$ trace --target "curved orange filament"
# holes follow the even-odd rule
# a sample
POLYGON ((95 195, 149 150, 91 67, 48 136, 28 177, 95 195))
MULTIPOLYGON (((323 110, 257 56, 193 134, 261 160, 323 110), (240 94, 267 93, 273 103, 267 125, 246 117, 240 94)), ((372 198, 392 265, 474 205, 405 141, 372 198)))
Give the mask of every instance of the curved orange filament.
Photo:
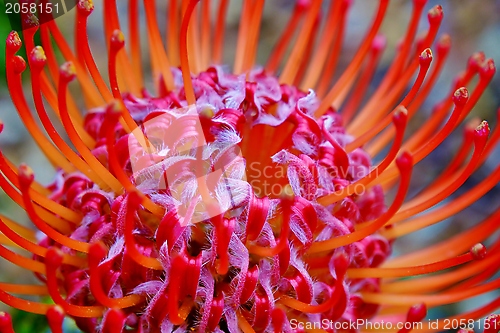
MULTIPOLYGON (((55 228, 61 232, 65 233, 70 231, 71 227, 68 222, 54 215, 42 207, 36 205, 35 210, 46 223, 55 228)), ((4 175, 0 173, 0 186, 7 195, 22 208, 26 208, 25 207, 21 193, 15 188, 5 179, 4 175)))
POLYGON ((355 85, 352 95, 348 100, 346 105, 343 107, 341 112, 344 124, 349 124, 362 101, 364 95, 365 95, 372 78, 374 74, 386 44, 386 39, 381 35, 375 38, 371 46, 370 55, 368 62, 361 72, 359 81, 355 85))
POLYGON ((87 163, 97 174, 99 174, 104 183, 116 193, 120 193, 122 190, 122 186, 118 181, 92 153, 78 135, 70 118, 68 113, 66 99, 66 94, 69 82, 74 78, 73 73, 73 67, 71 63, 67 63, 61 67, 59 86, 58 97, 59 108, 63 125, 71 141, 87 163))
MULTIPOLYGON (((361 65, 369 51, 372 43, 379 29, 385 15, 389 1, 387 0, 380 0, 377 13, 373 23, 368 33, 349 65, 335 84, 326 95, 315 113, 315 117, 317 118, 324 114, 329 108, 337 97, 339 92, 354 79, 361 65)), ((338 109, 338 105, 333 105, 335 109, 338 109)))
POLYGON ((52 305, 51 304, 47 304, 26 300, 13 296, 6 292, 0 287, 0 301, 5 304, 14 308, 24 311, 32 313, 44 315, 52 305))
MULTIPOLYGON (((110 168, 114 173, 117 178, 124 187, 127 192, 135 192, 139 194, 143 199, 143 203, 144 207, 154 214, 158 216, 163 216, 165 212, 163 208, 153 202, 133 185, 128 176, 119 164, 118 155, 115 148, 115 133, 112 131, 108 131, 106 135, 106 143, 110 168)), ((109 122, 111 126, 108 128, 113 128, 116 123, 118 119, 119 114, 115 113, 108 113, 105 122, 109 122)), ((132 135, 135 135, 135 130, 132 135)), ((113 107, 109 108, 112 109, 113 107)))
MULTIPOLYGON (((407 94, 399 104, 406 108, 413 100, 419 91, 422 85, 430 65, 432 58, 432 54, 429 48, 422 52, 420 59, 420 69, 417 77, 409 92, 407 94)), ((396 110, 396 108, 380 121, 368 130, 346 145, 346 151, 350 152, 368 142, 376 135, 382 131, 385 127, 389 125, 392 115, 396 110)), ((403 76, 398 82, 395 88, 393 88, 389 94, 390 96, 386 98, 386 103, 378 106, 381 109, 385 110, 389 108, 393 101, 407 85, 407 83, 413 75, 413 73, 408 71, 403 76)), ((356 132, 359 133, 360 129, 356 128, 356 132)), ((353 133, 354 136, 357 133, 353 133)))
POLYGON ((32 93, 36 110, 43 126, 50 138, 67 159, 81 172, 94 182, 100 186, 104 185, 102 180, 88 165, 79 155, 75 153, 61 137, 53 125, 46 111, 42 98, 40 88, 40 74, 43 70, 46 58, 42 48, 35 48, 30 57, 31 61, 32 77, 32 93))
MULTIPOLYGON (((482 181, 473 188, 465 193, 440 207, 425 214, 410 219, 403 223, 399 223, 391 228, 381 231, 384 236, 390 239, 394 239, 434 224, 454 215, 478 200, 482 196, 500 182, 500 166, 499 166, 482 181)), ((397 220, 391 220, 388 224, 393 224, 397 220)))
POLYGON ((255 331, 253 328, 242 313, 241 314, 241 310, 238 310, 236 314, 237 316, 238 322, 238 326, 242 331, 244 333, 255 333, 255 331))
POLYGON ((54 247, 48 249, 47 256, 45 261, 46 269, 47 285, 50 296, 55 303, 63 308, 64 312, 71 316, 89 318, 102 317, 106 308, 99 306, 83 306, 70 304, 62 297, 59 291, 59 284, 57 278, 57 272, 62 262, 62 252, 54 247))
POLYGON ((409 185, 412 172, 413 163, 411 155, 405 152, 398 158, 396 162, 401 175, 400 180, 400 184, 394 200, 389 209, 378 218, 364 227, 351 233, 328 240, 324 241, 314 242, 306 253, 308 254, 329 251, 339 247, 347 245, 360 240, 374 233, 380 229, 391 219, 401 206, 403 204, 409 185))
MULTIPOLYGON (((47 249, 39 245, 34 243, 29 239, 25 238, 25 236, 19 234, 14 231, 0 218, 0 230, 2 233, 16 244, 29 252, 42 257, 46 256, 47 249)), ((63 254, 63 263, 71 265, 77 267, 86 267, 86 261, 82 258, 73 255, 63 254)))
POLYGON ((211 33, 211 22, 210 18, 211 2, 210 0, 204 0, 201 4, 201 13, 200 36, 201 39, 200 44, 200 59, 201 65, 200 70, 207 69, 211 64, 211 44, 212 40, 211 33))
POLYGON ((137 78, 137 84, 141 89, 144 85, 142 67, 141 45, 140 40, 140 27, 139 23, 138 0, 130 0, 129 3, 128 19, 129 25, 130 53, 131 57, 131 61, 133 68, 135 77, 137 78))
POLYGON ((143 200, 136 192, 132 192, 128 194, 127 201, 127 209, 125 221, 125 229, 124 233, 127 252, 129 253, 130 257, 140 265, 151 269, 158 270, 162 270, 164 269, 160 262, 157 258, 149 257, 144 255, 138 251, 133 232, 135 221, 135 213, 139 208, 143 200))
POLYGON ((15 284, 5 283, 0 283, 0 289, 4 291, 4 292, 11 293, 29 295, 48 295, 48 291, 46 286, 38 285, 15 284))
POLYGON ((220 0, 217 13, 217 17, 216 21, 215 32, 213 47, 213 62, 216 64, 220 64, 223 60, 223 52, 225 29, 225 20, 229 3, 229 0, 220 0))
MULTIPOLYGON (((444 65, 450 46, 449 36, 445 35, 440 41, 441 46, 438 46, 437 61, 434 67, 433 67, 430 75, 423 86, 420 93, 416 96, 414 101, 408 106, 408 116, 410 120, 413 117, 419 109, 427 97, 434 86, 437 79, 444 65)), ((372 156, 376 156, 387 144, 391 139, 394 132, 392 128, 389 128, 377 138, 370 142, 365 149, 372 156)))
POLYGON ((105 102, 108 103, 112 100, 112 96, 98 69, 88 43, 87 25, 88 17, 93 9, 93 4, 91 9, 85 9, 80 7, 80 4, 77 4, 77 9, 76 38, 77 50, 81 51, 81 59, 84 63, 81 65, 86 65, 89 71, 91 76, 97 87, 105 102))
POLYGON ((19 176, 20 188, 26 212, 35 226, 49 237, 60 244, 61 244, 77 251, 87 253, 88 251, 89 243, 78 241, 60 233, 51 227, 43 220, 40 217, 35 211, 28 189, 34 177, 32 171, 25 166, 19 176))
MULTIPOLYGON (((384 77, 383 81, 378 87, 376 91, 365 106, 356 117, 349 125, 347 129, 348 132, 360 131, 365 130, 376 123, 385 112, 385 109, 379 107, 380 103, 384 102, 389 102, 387 96, 389 93, 388 88, 392 92, 391 99, 395 100, 402 92, 405 87, 406 89, 407 82, 402 87, 399 83, 403 81, 400 78, 401 75, 408 75, 415 72, 418 66, 418 58, 416 55, 409 65, 405 68, 403 74, 396 70, 399 61, 404 62, 404 58, 398 57, 394 60, 393 65, 389 71, 384 77), (396 84, 394 82, 398 83, 396 89, 391 87, 396 84)), ((433 14, 428 15, 430 26, 429 31, 417 50, 419 53, 422 49, 429 48, 437 33, 443 16, 442 11, 440 6, 436 6, 428 12, 433 14)), ((403 55, 400 51, 399 55, 403 55)))
POLYGON ((382 162, 364 177, 333 193, 318 198, 318 203, 324 206, 327 206, 343 199, 348 196, 354 194, 358 186, 365 186, 378 178, 393 161, 397 155, 401 146, 403 139, 407 121, 406 109, 399 107, 398 112, 394 115, 393 120, 394 125, 396 128, 396 135, 391 148, 387 155, 382 162))
POLYGON ((170 63, 165 51, 161 38, 156 17, 155 1, 144 0, 144 5, 146 16, 148 35, 148 39, 150 47, 150 51, 155 79, 161 74, 163 83, 164 82, 166 91, 172 91, 175 87, 173 76, 170 67, 170 63))
MULTIPOLYGON (((492 265, 500 259, 500 253, 495 249, 491 248, 488 255, 482 260, 474 261, 464 266, 446 273, 430 276, 422 277, 414 279, 385 283, 381 287, 382 292, 397 293, 404 293, 411 289, 414 292, 425 293, 438 291, 440 290, 464 280, 465 279, 469 279, 462 283, 467 283, 474 278, 472 278, 492 265), (497 251, 494 254, 493 251, 497 251)), ((456 286, 459 287, 461 283, 456 286)))
POLYGON ((487 137, 484 137, 483 140, 476 139, 474 152, 467 166, 457 176, 453 178, 447 183, 445 183, 420 201, 418 196, 417 198, 417 202, 413 204, 413 200, 407 203, 392 219, 392 224, 415 215, 442 201, 454 192, 467 180, 474 170, 479 162, 479 158, 483 152, 487 137))
POLYGON ((24 70, 24 68, 20 71, 16 70, 14 66, 25 66, 24 60, 23 60, 17 56, 7 46, 6 59, 7 66, 6 67, 7 82, 12 100, 18 111, 20 117, 28 131, 42 151, 53 164, 60 167, 66 172, 70 172, 74 171, 74 167, 66 159, 50 142, 41 131, 37 125, 31 113, 23 92, 21 81, 21 74, 24 70))
MULTIPOLYGON (((46 23, 53 38, 57 46, 63 55, 66 61, 70 61, 74 63, 76 68, 76 75, 77 75, 79 84, 80 84, 86 100, 91 104, 87 106, 89 109, 93 106, 101 106, 104 102, 101 95, 94 84, 93 85, 91 81, 85 70, 77 59, 74 55, 71 49, 67 43, 65 38, 62 34, 54 20, 51 20, 46 23)), ((81 119, 76 118, 76 120, 81 121, 81 119)), ((72 114, 72 116, 76 116, 76 114, 72 114)))
MULTIPOLYGON (((312 87, 316 87, 316 90, 319 96, 324 96, 332 80, 331 80, 334 75, 340 55, 340 50, 342 46, 344 38, 345 25, 347 17, 347 11, 350 5, 348 0, 340 2, 340 15, 337 16, 338 24, 336 24, 334 32, 326 30, 327 34, 335 35, 335 39, 329 51, 329 55, 328 60, 323 67, 317 67, 317 72, 321 72, 321 76, 320 81, 316 78, 312 87)), ((314 66, 314 59, 310 64, 314 66)), ((320 43, 319 47, 322 47, 323 43, 320 43)), ((302 87, 306 88, 307 86, 303 85, 302 87)))
POLYGON ((258 45, 259 35, 261 24, 260 24, 263 12, 264 0, 255 0, 253 6, 253 11, 251 21, 252 25, 248 35, 248 40, 245 52, 244 53, 244 58, 242 66, 242 72, 247 72, 251 70, 255 63, 255 59, 257 54, 257 49, 258 45))
POLYGON ((428 306, 436 306, 453 303, 479 295, 500 288, 500 279, 497 279, 490 282, 464 290, 449 292, 442 292, 438 294, 430 295, 404 294, 372 293, 374 292, 360 292, 365 302, 374 304, 397 305, 411 305, 419 303, 424 303, 428 306))
POLYGON ((237 74, 241 74, 243 71, 243 63, 247 46, 247 40, 249 32, 252 27, 252 8, 255 0, 243 0, 239 26, 238 33, 237 41, 234 60, 233 73, 237 74))
POLYGON ((474 254, 470 251, 467 253, 459 256, 434 263, 416 266, 391 268, 354 268, 348 269, 347 274, 349 278, 373 278, 405 277, 426 274, 443 270, 464 264, 474 259, 474 254))
MULTIPOLYGON (((122 87, 127 87, 130 92, 137 96, 139 96, 141 92, 137 84, 137 79, 134 75, 134 72, 129 73, 132 75, 126 75, 123 73, 128 72, 128 70, 133 67, 126 51, 118 55, 117 59, 120 69, 118 72, 118 80, 122 87)), ((103 11, 105 31, 105 37, 107 43, 115 30, 121 30, 117 9, 116 0, 105 0, 104 3, 104 11, 103 11)))
POLYGON ((460 254, 464 252, 469 248, 476 243, 481 242, 496 231, 500 227, 498 224, 498 220, 500 217, 500 210, 494 211, 494 213, 477 225, 466 230, 441 242, 413 252, 390 259, 382 265, 385 267, 396 267, 406 265, 415 265, 425 263, 427 263, 431 257, 435 260, 443 260, 460 254))
POLYGON ((189 61, 188 48, 188 31, 190 19, 193 12, 199 0, 190 0, 183 18, 181 23, 180 38, 179 44, 181 57, 180 56, 182 75, 184 83, 184 87, 187 101, 189 105, 193 105, 196 103, 196 99, 191 78, 191 74, 189 61))
POLYGON ((310 38, 321 7, 321 1, 317 0, 313 0, 311 7, 307 13, 305 19, 303 26, 298 36, 295 44, 279 78, 280 84, 293 84, 295 78, 300 67, 309 38, 310 38))
POLYGON ((119 309, 131 307, 141 303, 144 299, 141 295, 134 294, 118 298, 110 298, 104 291, 102 286, 103 276, 103 270, 109 270, 109 266, 100 266, 99 263, 106 257, 106 250, 103 244, 97 243, 91 245, 89 253, 89 266, 90 270, 89 279, 89 284, 92 294, 100 304, 109 308, 115 308, 119 309))
POLYGON ((280 64, 300 21, 303 16, 309 10, 309 3, 304 4, 297 1, 294 8, 292 15, 288 22, 286 27, 281 36, 279 40, 276 44, 268 60, 268 62, 265 68, 269 74, 276 72, 280 64))
POLYGON ((16 265, 29 271, 36 272, 36 273, 45 274, 45 266, 41 263, 37 261, 27 258, 7 249, 4 246, 0 245, 0 256, 6 260, 16 265))
POLYGON ((14 221, 3 215, 0 215, 0 217, 2 220, 4 224, 6 224, 9 229, 14 232, 26 239, 30 240, 31 242, 35 242, 36 240, 36 236, 34 231, 30 228, 24 226, 14 221))
POLYGON ((179 54, 179 47, 178 49, 179 41, 179 17, 183 16, 179 12, 180 7, 177 0, 170 0, 168 10, 167 32, 167 36, 166 44, 168 48, 168 57, 171 62, 171 65, 177 67, 180 65, 179 54))

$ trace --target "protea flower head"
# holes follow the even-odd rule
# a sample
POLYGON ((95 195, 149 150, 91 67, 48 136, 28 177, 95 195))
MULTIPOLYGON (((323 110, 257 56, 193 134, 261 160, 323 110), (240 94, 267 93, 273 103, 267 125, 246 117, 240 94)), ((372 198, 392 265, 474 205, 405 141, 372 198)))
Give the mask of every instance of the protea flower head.
MULTIPOLYGON (((0 154, 0 185, 9 196, 26 211, 36 231, 1 216, 1 257, 37 275, 39 285, 0 284, 0 301, 12 307, 46 316, 52 332, 62 332, 62 319, 72 317, 83 332, 313 332, 362 332, 376 322, 375 331, 404 332, 485 327, 484 332, 498 332, 497 316, 479 320, 499 308, 499 297, 471 311, 436 321, 425 320, 428 308, 463 301, 499 288, 498 267, 500 240, 488 239, 498 228, 499 211, 452 237, 409 254, 391 257, 392 241, 454 216, 488 192, 500 179, 499 166, 469 191, 447 200, 489 156, 500 136, 498 131, 491 133, 487 121, 466 124, 463 145, 441 174, 414 196, 407 195, 413 168, 439 146, 468 116, 495 72, 493 61, 475 53, 425 123, 413 132, 406 128, 429 94, 443 66, 451 44, 449 36, 436 37, 443 15, 440 5, 428 10, 428 31, 421 37, 416 37, 417 26, 427 1, 413 0, 413 14, 390 67, 374 92, 366 94, 386 42, 378 33, 390 1, 380 0, 372 24, 347 68, 333 81, 350 1, 299 0, 267 64, 255 63, 264 0, 243 0, 233 69, 222 62, 228 1, 168 1, 166 44, 160 34, 155 1, 143 1, 147 34, 142 34, 138 0, 128 0, 128 36, 123 35, 115 1, 80 0, 76 6, 75 49, 71 48, 48 13, 40 13, 40 24, 33 15, 23 16, 23 41, 14 30, 6 40, 6 73, 11 96, 24 125, 58 172, 50 187, 38 184, 34 171, 26 165, 17 166, 0 154), (87 37, 87 20, 96 5, 104 8, 103 28, 107 43, 107 71, 98 68, 87 37), (146 37, 154 89, 147 91, 140 44, 146 37), (31 111, 21 83, 21 74, 29 67, 31 92, 36 112, 31 111), (53 303, 34 301, 29 295, 49 296, 53 303), (42 45, 35 45, 34 34, 39 31, 42 45), (27 59, 16 54, 24 44, 27 59), (59 121, 66 133, 55 130, 59 121), (78 107, 81 94, 86 107, 78 107)), ((1 313, 0 332, 13 332, 10 315, 1 313)))

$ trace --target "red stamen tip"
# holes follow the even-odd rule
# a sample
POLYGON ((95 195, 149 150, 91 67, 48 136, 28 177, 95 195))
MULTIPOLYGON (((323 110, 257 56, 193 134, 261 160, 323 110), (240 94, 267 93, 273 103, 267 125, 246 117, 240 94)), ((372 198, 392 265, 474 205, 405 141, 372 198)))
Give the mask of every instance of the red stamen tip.
POLYGON ((420 303, 422 304, 418 304, 414 305, 409 309, 407 317, 407 321, 410 322, 419 322, 424 319, 427 314, 427 309, 425 303, 420 303))
POLYGON ((50 267, 55 269, 59 267, 62 263, 63 259, 63 254, 61 250, 54 247, 50 247, 52 248, 49 248, 46 254, 45 261, 46 265, 50 267))
POLYGON ((94 9, 94 7, 93 0, 80 0, 78 3, 77 7, 80 12, 81 13, 87 16, 91 14, 94 9))
POLYGON ((60 68, 60 73, 63 78, 67 81, 71 81, 75 78, 76 74, 76 69, 74 65, 71 61, 67 61, 69 62, 65 62, 60 68))
POLYGON ((40 46, 35 46, 37 47, 33 48, 30 54, 30 62, 33 67, 33 65, 39 68, 43 68, 47 62, 47 58, 44 49, 40 46))
POLYGON ((107 314, 104 321, 103 329, 103 333, 115 333, 122 332, 124 323, 126 318, 126 317, 123 311, 119 309, 110 309, 107 314))
POLYGON ((58 305, 55 305, 50 307, 47 311, 46 315, 49 326, 52 332, 62 332, 62 328, 63 322, 65 315, 65 313, 62 307, 58 305))
POLYGON ((434 23, 438 23, 442 20, 443 16, 443 11, 442 6, 438 5, 437 5, 433 7, 433 8, 429 10, 428 15, 428 19, 431 24, 434 23))
POLYGON ((495 63, 494 63, 493 59, 487 59, 480 65, 479 69, 479 73, 482 78, 487 79, 491 79, 495 73, 496 71, 495 63))
POLYGON ((21 164, 19 167, 19 176, 21 179, 25 179, 31 182, 34 180, 34 173, 32 169, 32 168, 25 164, 21 164))
POLYGON ((483 120, 476 128, 476 137, 482 137, 480 138, 487 137, 489 137, 488 136, 490 132, 490 128, 488 122, 485 120, 483 120))
POLYGON ((429 66, 433 58, 433 56, 432 52, 430 48, 427 48, 420 54, 419 59, 420 64, 425 66, 429 66))
POLYGON ((393 116, 393 121, 397 128, 399 126, 404 126, 404 123, 405 125, 407 119, 408 111, 403 105, 399 105, 396 110, 393 116))
POLYGON ((485 328, 483 333, 498 333, 500 330, 500 315, 498 314, 491 314, 485 318, 484 325, 485 328))
POLYGON ((459 330, 458 329, 457 333, 475 333, 475 331, 473 329, 469 328, 463 328, 459 330))
POLYGON ((90 267, 95 267, 105 258, 107 254, 107 250, 105 246, 101 242, 97 242, 90 245, 89 250, 88 256, 89 264, 90 267))
POLYGON ((2 311, 0 313, 0 333, 14 333, 13 327, 12 324, 12 319, 10 315, 10 314, 7 313, 2 311))
POLYGON ((452 98, 455 105, 463 105, 468 101, 469 95, 468 90, 464 87, 460 87, 462 88, 458 88, 454 93, 452 98))
POLYGON ((333 262, 337 276, 337 278, 340 278, 345 275, 348 266, 350 261, 349 258, 345 252, 339 252, 335 253, 333 258, 333 262))
POLYGON ((485 258, 487 254, 487 250, 485 246, 483 244, 479 243, 476 243, 470 250, 470 252, 473 258, 473 259, 478 260, 484 259, 485 258))
POLYGON ((402 171, 408 170, 408 169, 412 167, 413 163, 413 158, 411 154, 409 152, 405 151, 396 159, 396 164, 399 170, 402 171))
POLYGON ((2 120, 0 120, 0 133, 2 133, 4 128, 4 124, 2 120))
POLYGON ((15 56, 12 60, 13 69, 15 73, 15 74, 19 74, 23 73, 26 68, 26 63, 24 59, 20 56, 15 56))
POLYGON ((451 47, 452 41, 450 35, 446 34, 445 34, 441 36, 442 37, 438 40, 437 47, 437 51, 439 55, 442 55, 448 52, 451 47))
POLYGON ((480 66, 482 65, 485 60, 485 56, 484 52, 476 52, 469 58, 468 63, 468 67, 469 65, 474 72, 480 71, 479 70, 480 66))
POLYGON ((387 42, 387 38, 383 35, 378 35, 373 39, 372 46, 372 50, 377 53, 385 49, 387 42))
POLYGON ((118 50, 122 48, 124 46, 125 42, 125 38, 123 32, 117 29, 118 30, 114 30, 113 33, 111 37, 111 47, 112 47, 118 50))
POLYGON ((6 44, 7 50, 8 50, 13 53, 16 53, 21 48, 22 44, 22 42, 20 38, 18 33, 15 31, 11 31, 13 32, 10 32, 6 40, 6 44))

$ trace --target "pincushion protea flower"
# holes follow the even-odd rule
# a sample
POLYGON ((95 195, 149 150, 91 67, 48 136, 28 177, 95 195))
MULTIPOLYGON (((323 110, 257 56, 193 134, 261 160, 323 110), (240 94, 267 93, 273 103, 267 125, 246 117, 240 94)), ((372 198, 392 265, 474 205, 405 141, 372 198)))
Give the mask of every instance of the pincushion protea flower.
MULTIPOLYGON (((155 94, 144 89, 137 0, 129 0, 129 38, 122 34, 115 1, 104 1, 104 27, 108 51, 108 85, 96 65, 87 38, 87 19, 95 7, 91 0, 80 0, 77 6, 75 52, 68 46, 55 22, 42 15, 46 23, 39 25, 33 16, 23 17, 23 31, 28 63, 17 54, 23 42, 15 31, 6 39, 7 80, 13 101, 24 124, 58 172, 54 183, 46 188, 35 181, 34 171, 26 165, 16 166, 0 154, 0 186, 27 212, 38 233, 2 216, 0 256, 39 277, 41 285, 0 284, 0 300, 14 308, 46 315, 52 332, 62 332, 62 318, 71 316, 83 332, 266 332, 315 331, 355 332, 370 329, 366 320, 386 323, 378 331, 433 331, 445 329, 452 319, 466 330, 500 306, 500 298, 471 311, 428 325, 417 326, 426 317, 427 308, 457 302, 497 289, 500 279, 489 280, 497 271, 500 241, 494 239, 488 254, 482 244, 497 228, 500 209, 478 224, 442 242, 404 256, 389 258, 394 239, 447 219, 479 199, 500 180, 499 166, 471 191, 444 203, 486 159, 500 138, 498 130, 491 135, 487 122, 466 126, 462 149, 432 184, 413 197, 406 197, 413 166, 430 154, 469 114, 495 72, 494 64, 481 53, 474 54, 452 88, 422 127, 408 135, 406 123, 415 115, 435 83, 450 48, 450 37, 444 36, 434 42, 443 14, 439 5, 428 11, 429 29, 421 39, 414 37, 426 1, 416 0, 405 37, 385 77, 366 103, 362 103, 385 42, 378 32, 389 2, 381 0, 372 24, 353 59, 336 82, 331 82, 342 42, 349 1, 336 1, 321 15, 322 1, 297 1, 291 17, 265 68, 255 64, 264 0, 244 0, 233 70, 221 66, 227 0, 218 1, 215 19, 211 14, 211 1, 170 1, 166 51, 159 32, 154 1, 144 1, 149 49, 155 94), (32 96, 40 123, 29 109, 21 84, 21 74, 30 67, 32 96), (45 106, 51 107, 74 147, 68 146, 50 119, 45 106), (79 82, 87 110, 77 108, 75 92, 67 89, 79 82), (49 295, 55 305, 24 299, 22 295, 49 295), (394 200, 386 205, 386 193, 396 187, 394 200), (42 46, 35 46, 33 36, 39 30, 42 46), (53 43, 66 60, 59 65, 53 43), (466 88, 477 75, 478 81, 470 93, 466 88), (25 249, 29 255, 18 254, 10 248, 25 249), (438 57, 433 62, 432 45, 438 57)), ((482 323, 486 332, 498 332, 497 317, 492 315, 482 323)), ((0 315, 0 332, 13 332, 9 314, 0 315)))

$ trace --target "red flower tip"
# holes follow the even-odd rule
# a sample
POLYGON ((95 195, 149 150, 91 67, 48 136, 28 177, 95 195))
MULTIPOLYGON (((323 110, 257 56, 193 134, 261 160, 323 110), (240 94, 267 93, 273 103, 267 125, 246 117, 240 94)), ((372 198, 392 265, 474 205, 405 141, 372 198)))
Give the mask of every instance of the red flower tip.
POLYGON ((493 59, 487 59, 480 65, 479 69, 479 73, 482 79, 488 79, 488 80, 492 78, 496 71, 496 67, 494 62, 493 59))
POLYGON ((30 59, 30 65, 35 67, 38 69, 40 69, 44 67, 47 61, 47 58, 44 50, 41 46, 37 46, 31 50, 29 61, 30 59))
POLYGON ((46 254, 45 261, 46 265, 52 269, 56 269, 62 264, 63 258, 63 254, 61 250, 57 248, 53 247, 52 247, 50 248, 49 248, 46 254))
POLYGON ((126 317, 123 311, 119 309, 110 309, 107 313, 103 322, 102 332, 105 333, 120 333, 123 331, 123 327, 126 319, 126 317))
POLYGON ((94 9, 94 5, 92 0, 80 0, 77 5, 77 9, 79 10, 79 14, 80 13, 87 16, 91 14, 94 9))
POLYGON ((464 87, 460 87, 462 88, 458 88, 454 93, 452 98, 455 105, 460 106, 464 105, 467 101, 469 97, 469 93, 467 89, 464 87))
POLYGON ((487 254, 487 250, 485 246, 483 244, 479 243, 476 243, 470 250, 470 252, 473 258, 473 259, 480 260, 485 258, 487 254))
POLYGON ((424 319, 427 314, 427 309, 425 303, 420 303, 422 304, 418 304, 414 305, 409 309, 407 317, 407 321, 410 322, 418 322, 424 319))
POLYGON ((348 255, 344 252, 339 252, 335 253, 332 260, 334 265, 336 274, 337 274, 337 278, 339 279, 345 275, 347 268, 349 265, 350 261, 348 255))
POLYGON ((475 134, 475 139, 478 140, 486 140, 488 137, 490 132, 490 128, 488 122, 485 120, 484 120, 476 127, 475 134))
POLYGON ((412 155, 408 152, 404 151, 396 160, 396 164, 398 168, 402 173, 405 172, 413 166, 413 159, 412 155))
POLYGON ((50 307, 47 311, 46 315, 49 327, 53 333, 62 333, 62 327, 65 315, 65 313, 62 307, 58 305, 55 305, 50 307))
POLYGON ((96 267, 106 256, 108 251, 104 244, 100 242, 97 242, 90 245, 89 250, 88 256, 89 260, 89 266, 92 267, 96 267))
POLYGON ((19 166, 19 172, 18 174, 20 179, 26 180, 31 183, 34 179, 34 173, 31 167, 23 163, 19 166))
POLYGON ((399 105, 396 110, 393 116, 393 122, 396 128, 406 126, 408 111, 403 105, 399 105))
POLYGON ((61 65, 60 70, 61 77, 64 79, 68 82, 72 81, 76 76, 76 69, 73 63, 74 62, 68 61, 61 65))
POLYGON ((485 56, 484 52, 477 52, 470 56, 470 57, 468 60, 468 66, 475 72, 479 71, 479 69, 481 65, 485 60, 485 56))
POLYGON ((2 120, 0 120, 0 135, 2 133, 4 128, 4 124, 2 120))
POLYGON ((458 329, 457 333, 475 333, 475 331, 471 328, 463 328, 459 330, 458 329))
POLYGON ((387 38, 383 35, 377 35, 373 40, 371 47, 373 52, 377 54, 383 50, 384 50, 387 44, 387 38))
POLYGON ((428 13, 428 17, 429 23, 433 24, 440 23, 443 17, 443 10, 441 5, 437 5, 430 9, 428 13))
POLYGON ((438 55, 443 56, 450 50, 452 42, 451 39, 450 35, 446 34, 445 34, 441 36, 437 43, 437 51, 438 55))
POLYGON ((111 38, 111 47, 117 50, 121 49, 124 46, 125 42, 125 38, 123 32, 117 29, 115 30, 114 30, 112 35, 111 38))
POLYGON ((0 313, 0 333, 14 333, 13 327, 12 324, 12 319, 10 315, 10 314, 7 313, 2 311, 0 313))
POLYGON ((14 73, 18 75, 24 72, 26 68, 26 63, 24 59, 20 56, 15 56, 12 60, 13 70, 14 68, 14 73))
POLYGON ((430 48, 426 48, 426 49, 422 51, 419 57, 419 61, 421 66, 429 66, 433 58, 432 52, 430 48))
POLYGON ((7 50, 11 52, 12 53, 16 53, 21 48, 22 44, 22 42, 17 31, 11 31, 8 36, 6 40, 6 44, 7 50))

